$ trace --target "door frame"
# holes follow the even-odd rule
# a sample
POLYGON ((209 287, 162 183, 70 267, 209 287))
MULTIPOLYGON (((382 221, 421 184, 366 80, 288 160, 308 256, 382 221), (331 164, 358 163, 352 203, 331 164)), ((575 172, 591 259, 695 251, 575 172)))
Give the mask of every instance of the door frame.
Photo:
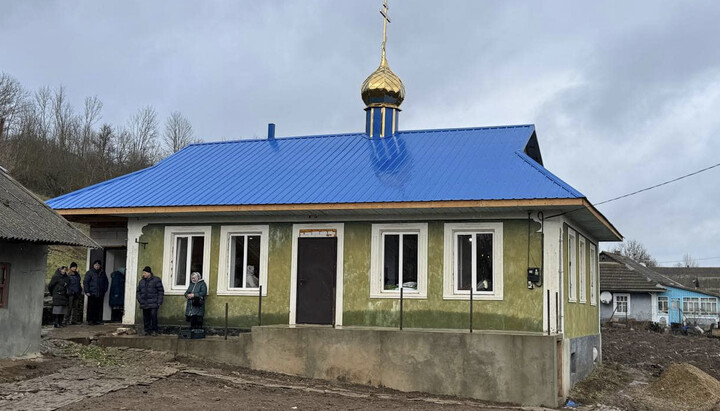
MULTIPOLYGON (((298 256, 297 249, 301 230, 306 230, 311 229, 321 231, 325 229, 333 229, 336 231, 337 247, 336 280, 335 311, 335 327, 342 327, 343 309, 343 275, 344 223, 318 223, 316 224, 293 224, 292 239, 291 274, 289 313, 289 326, 296 326, 297 282, 297 260, 298 256)), ((325 237, 318 234, 317 237, 325 237)), ((311 235, 310 237, 316 237, 311 235)))

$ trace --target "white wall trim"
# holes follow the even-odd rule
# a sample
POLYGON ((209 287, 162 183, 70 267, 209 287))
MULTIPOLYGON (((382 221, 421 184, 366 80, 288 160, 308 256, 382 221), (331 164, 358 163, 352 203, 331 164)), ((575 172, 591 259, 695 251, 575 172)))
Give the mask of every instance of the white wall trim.
MULTIPOLYGON (((148 223, 137 219, 129 219, 127 225, 128 230, 127 241, 127 251, 124 310, 122 323, 126 325, 133 325, 135 322, 135 316, 137 303, 136 300, 136 288, 138 280, 139 246, 141 245, 137 242, 142 235, 142 230, 148 223)), ((89 251, 88 253, 88 265, 89 263, 89 251)))
POLYGON ((385 291, 383 285, 383 265, 384 253, 382 236, 384 233, 393 234, 418 234, 418 244, 417 291, 403 289, 403 299, 427 299, 427 294, 428 282, 427 277, 428 255, 428 223, 397 223, 395 224, 372 224, 371 257, 370 290, 370 298, 383 298, 400 299, 400 294, 399 290, 385 291))
POLYGON ((455 292, 455 261, 454 257, 455 251, 455 233, 470 232, 493 233, 493 292, 483 292, 477 291, 473 292, 473 300, 503 300, 504 286, 503 249, 503 223, 491 222, 474 222, 472 223, 448 223, 444 224, 444 247, 443 270, 443 299, 448 300, 469 300, 470 297, 469 292, 455 292))
POLYGON ((583 304, 587 302, 587 272, 588 274, 587 265, 587 242, 584 236, 579 236, 578 247, 578 280, 579 298, 579 302, 583 304))
POLYGON ((250 296, 257 297, 259 293, 259 288, 229 288, 229 282, 230 254, 229 252, 230 244, 229 240, 232 235, 253 234, 260 235, 260 272, 258 273, 259 283, 262 287, 262 296, 267 296, 268 288, 268 269, 269 225, 223 225, 220 231, 220 242, 218 268, 217 295, 238 296, 250 296))
POLYGON ((590 266, 589 276, 590 278, 590 303, 593 307, 597 305, 598 295, 598 288, 599 280, 598 276, 599 270, 599 257, 596 245, 589 241, 590 262, 589 260, 590 266))
POLYGON ((577 302, 577 290, 578 286, 577 281, 577 234, 573 229, 569 228, 568 231, 568 242, 567 246, 568 250, 568 273, 567 271, 568 279, 568 298, 569 302, 577 302))
POLYGON ((343 284, 344 278, 343 273, 344 251, 344 223, 317 223, 315 224, 294 224, 292 232, 291 278, 290 291, 289 314, 289 325, 293 326, 296 324, 297 274, 297 253, 298 239, 300 235, 300 230, 313 229, 335 229, 337 238, 337 255, 336 294, 335 299, 336 303, 335 310, 335 326, 338 327, 342 326, 343 314, 343 284))
POLYGON ((211 250, 211 226, 165 226, 163 252, 162 280, 165 291, 165 295, 183 295, 187 289, 187 285, 178 287, 174 285, 171 261, 173 257, 174 245, 173 239, 175 235, 182 234, 195 234, 204 236, 203 247, 204 251, 202 277, 206 284, 210 284, 210 263, 212 259, 211 250))

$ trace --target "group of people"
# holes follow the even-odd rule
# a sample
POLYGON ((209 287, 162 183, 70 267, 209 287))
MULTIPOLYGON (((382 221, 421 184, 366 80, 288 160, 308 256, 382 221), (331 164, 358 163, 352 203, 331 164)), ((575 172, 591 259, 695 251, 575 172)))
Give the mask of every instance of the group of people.
MULTIPOLYGON (((86 316, 88 325, 98 325, 102 323, 105 294, 110 290, 109 304, 113 310, 112 320, 119 320, 116 314, 124 308, 125 268, 112 273, 112 284, 109 288, 108 279, 102 268, 101 261, 97 259, 81 281, 76 262, 71 263, 69 269, 64 266, 57 269, 47 287, 52 297, 54 328, 70 325, 81 324, 85 297, 87 297, 87 311, 86 316)), ((159 332, 158 323, 158 312, 164 300, 164 289, 161 279, 153 274, 151 267, 147 266, 143 268, 142 277, 137 286, 136 298, 143 313, 144 330, 146 335, 155 335, 159 332)), ((208 288, 199 272, 192 272, 190 285, 184 294, 186 299, 185 316, 192 329, 202 329, 208 288)))
POLYGON ((87 297, 87 309, 86 316, 88 325, 101 325, 103 320, 103 310, 105 294, 110 290, 109 303, 113 310, 112 320, 117 320, 124 306, 124 267, 112 273, 112 285, 110 285, 107 276, 102 269, 101 260, 95 260, 91 269, 86 272, 82 280, 79 272, 77 263, 72 262, 69 267, 63 266, 57 269, 48 286, 48 290, 52 298, 52 312, 54 327, 63 327, 67 325, 74 325, 82 323, 83 312, 85 297, 87 297))
MULTIPOLYGON (((164 288, 161 279, 153 274, 151 267, 145 266, 142 272, 142 277, 138 284, 136 294, 139 305, 143 312, 143 318, 145 335, 157 335, 158 331, 158 311, 164 300, 164 288)), ((185 315, 186 321, 190 323, 191 329, 199 329, 203 328, 203 319, 205 311, 205 301, 207 297, 207 286, 202 278, 201 274, 197 272, 193 272, 190 279, 191 281, 184 295, 186 299, 185 315)))

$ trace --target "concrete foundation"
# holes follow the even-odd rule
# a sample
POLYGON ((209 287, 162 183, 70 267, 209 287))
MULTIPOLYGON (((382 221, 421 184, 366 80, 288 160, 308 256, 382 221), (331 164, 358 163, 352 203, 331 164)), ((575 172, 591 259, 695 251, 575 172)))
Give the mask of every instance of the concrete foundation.
POLYGON ((596 364, 602 363, 601 350, 601 335, 591 335, 588 336, 570 339, 570 386, 572 387, 578 382, 586 378, 592 371, 596 364))
POLYGON ((47 246, 24 243, 18 243, 0 242, 0 262, 10 263, 10 274, 8 283, 7 304, 6 308, 0 308, 0 353, 0 358, 19 356, 38 352, 40 344, 47 251, 47 246))
POLYGON ((528 333, 479 332, 471 333, 457 331, 413 330, 400 331, 380 328, 352 328, 336 329, 320 327, 303 327, 271 326, 253 328, 252 332, 228 339, 180 340, 176 338, 126 337, 103 337, 98 341, 105 346, 125 346, 174 352, 181 357, 194 357, 254 369, 328 380, 335 380, 377 386, 383 386, 403 391, 416 391, 527 405, 556 407, 559 403, 557 374, 557 344, 559 337, 528 333))

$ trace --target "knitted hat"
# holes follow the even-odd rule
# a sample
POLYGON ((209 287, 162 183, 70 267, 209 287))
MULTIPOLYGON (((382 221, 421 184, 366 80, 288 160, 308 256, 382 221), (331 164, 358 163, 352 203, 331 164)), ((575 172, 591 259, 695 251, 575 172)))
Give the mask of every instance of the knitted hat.
POLYGON ((71 262, 70 267, 70 268, 77 267, 78 267, 77 263, 75 262, 71 262))
POLYGON ((152 275, 152 271, 150 266, 145 266, 143 270, 145 272, 151 273, 152 275))

